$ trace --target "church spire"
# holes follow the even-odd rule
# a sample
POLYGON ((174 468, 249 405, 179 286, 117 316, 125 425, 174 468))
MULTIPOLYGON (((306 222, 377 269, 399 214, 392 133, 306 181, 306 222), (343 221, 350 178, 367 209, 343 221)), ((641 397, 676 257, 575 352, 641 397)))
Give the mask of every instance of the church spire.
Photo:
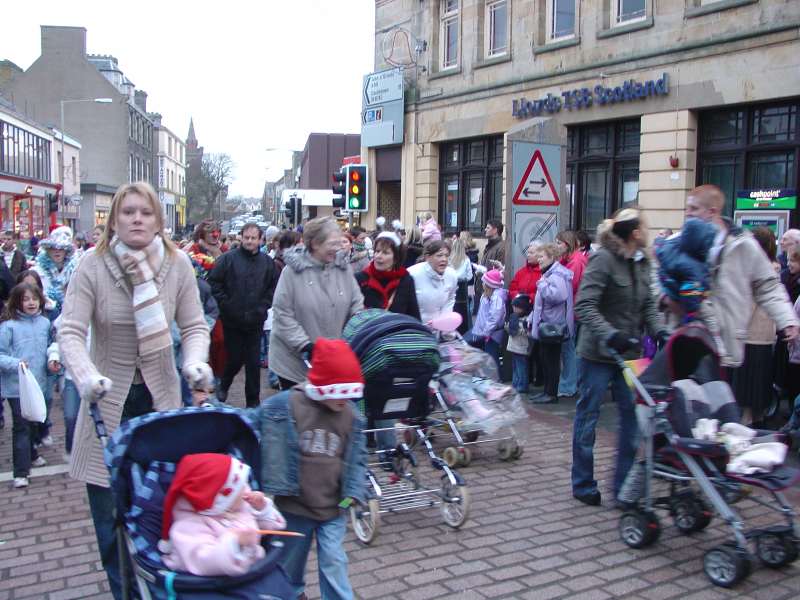
POLYGON ((197 140, 195 134, 193 122, 193 118, 190 118, 190 124, 189 129, 188 136, 186 141, 187 145, 192 145, 197 146, 197 140))

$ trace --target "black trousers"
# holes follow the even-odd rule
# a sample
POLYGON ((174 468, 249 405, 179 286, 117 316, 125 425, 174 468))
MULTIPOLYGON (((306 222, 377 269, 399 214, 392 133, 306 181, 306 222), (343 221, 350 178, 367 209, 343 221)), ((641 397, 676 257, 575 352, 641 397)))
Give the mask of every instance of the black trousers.
POLYGON ((561 343, 545 343, 539 342, 539 357, 543 374, 544 386, 544 393, 549 396, 557 396, 560 374, 560 367, 561 347, 561 343))
POLYGON ((245 396, 247 407, 257 407, 259 403, 261 371, 259 363, 261 331, 261 326, 254 326, 249 329, 242 329, 226 326, 223 320, 224 341, 227 357, 225 369, 220 382, 220 387, 225 393, 229 389, 233 380, 244 364, 245 370, 245 396))

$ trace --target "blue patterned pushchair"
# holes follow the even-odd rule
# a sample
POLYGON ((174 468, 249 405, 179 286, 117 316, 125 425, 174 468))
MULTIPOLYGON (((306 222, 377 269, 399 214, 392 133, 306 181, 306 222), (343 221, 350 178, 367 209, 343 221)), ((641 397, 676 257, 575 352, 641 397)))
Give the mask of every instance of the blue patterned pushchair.
MULTIPOLYGON (((105 447, 105 462, 109 469, 118 525, 118 547, 121 565, 132 565, 138 596, 129 589, 123 589, 124 597, 148 600, 213 600, 234 598, 244 600, 293 600, 295 595, 278 561, 284 545, 275 539, 262 541, 267 555, 247 573, 239 576, 200 577, 184 573, 171 572, 163 563, 157 545, 160 538, 164 498, 175 473, 177 463, 184 455, 208 452, 229 454, 251 466, 251 488, 258 489, 260 455, 258 434, 237 410, 226 407, 195 407, 144 415, 122 423, 109 440, 96 403, 89 408, 98 436, 105 447)), ((123 586, 127 588, 129 579, 122 573, 123 586)))

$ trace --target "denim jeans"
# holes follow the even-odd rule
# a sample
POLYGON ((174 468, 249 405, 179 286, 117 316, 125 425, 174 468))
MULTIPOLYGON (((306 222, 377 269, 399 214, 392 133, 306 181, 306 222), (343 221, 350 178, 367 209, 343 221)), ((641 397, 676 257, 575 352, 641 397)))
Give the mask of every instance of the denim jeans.
POLYGON ((528 391, 529 381, 528 367, 529 357, 526 355, 511 353, 510 352, 512 360, 512 385, 515 390, 520 393, 525 393, 528 391))
MULTIPOLYGON (((391 430, 375 432, 377 446, 379 450, 385 450, 394 449, 397 445, 396 433, 393 429, 391 430)), ((389 428, 393 428, 397 420, 395 419, 378 419, 374 421, 374 428, 378 429, 389 428)))
POLYGON ((578 362, 579 387, 580 395, 576 408, 573 436, 573 460, 571 476, 573 493, 577 495, 584 495, 597 491, 597 483, 594 477, 593 450, 600 405, 610 383, 612 396, 617 405, 619 417, 617 457, 613 485, 615 499, 633 462, 638 444, 638 432, 633 395, 618 367, 613 364, 588 360, 581 358, 578 362))
POLYGON ((489 338, 486 342, 484 347, 484 351, 488 353, 493 359, 496 365, 498 372, 498 377, 502 378, 501 372, 500 357, 500 346, 498 342, 491 338, 489 338))
POLYGON ((80 405, 80 396, 73 379, 65 378, 62 393, 63 408, 65 428, 65 447, 67 453, 71 453, 76 423, 80 405))
POLYGON ((574 396, 577 391, 577 360, 575 344, 576 340, 576 336, 571 336, 562 342, 561 349, 561 371, 558 389, 558 396, 574 396))
MULTIPOLYGON (((115 600, 120 600, 122 596, 121 586, 120 565, 116 544, 117 533, 115 529, 114 506, 114 501, 111 489, 90 484, 87 484, 87 491, 102 564, 107 575, 111 591, 115 600)), ((145 384, 132 384, 123 408, 121 422, 152 412, 153 408, 153 399, 145 384)), ((135 590, 135 583, 130 565, 126 569, 129 578, 131 590, 135 590)), ((130 597, 136 598, 137 594, 133 593, 130 597)))
POLYGON ((38 453, 34 447, 33 430, 39 424, 30 422, 23 418, 21 411, 20 402, 20 398, 7 398, 12 414, 12 449, 13 477, 28 477, 29 475, 32 461, 38 457, 38 453))
POLYGON ((327 521, 319 521, 305 517, 284 512, 288 530, 303 533, 305 537, 285 538, 285 547, 281 565, 287 574, 290 583, 298 596, 305 591, 305 572, 308 555, 311 547, 312 537, 316 534, 319 583, 322 600, 352 600, 354 596, 348 577, 347 570, 348 559, 343 546, 346 529, 346 521, 343 515, 327 521))

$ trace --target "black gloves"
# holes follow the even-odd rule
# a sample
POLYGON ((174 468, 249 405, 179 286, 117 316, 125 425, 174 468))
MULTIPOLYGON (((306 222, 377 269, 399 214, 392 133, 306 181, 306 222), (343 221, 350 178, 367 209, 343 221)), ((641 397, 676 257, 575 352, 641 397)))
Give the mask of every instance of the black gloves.
POLYGON ((660 349, 664 348, 669 340, 670 334, 667 330, 660 330, 656 335, 657 348, 660 349))
POLYGON ((638 341, 627 336, 620 332, 616 332, 608 339, 607 343, 608 347, 621 354, 626 352, 634 348, 638 345, 638 341))
POLYGON ((304 361, 311 362, 313 351, 313 343, 308 343, 301 349, 301 357, 304 361))

